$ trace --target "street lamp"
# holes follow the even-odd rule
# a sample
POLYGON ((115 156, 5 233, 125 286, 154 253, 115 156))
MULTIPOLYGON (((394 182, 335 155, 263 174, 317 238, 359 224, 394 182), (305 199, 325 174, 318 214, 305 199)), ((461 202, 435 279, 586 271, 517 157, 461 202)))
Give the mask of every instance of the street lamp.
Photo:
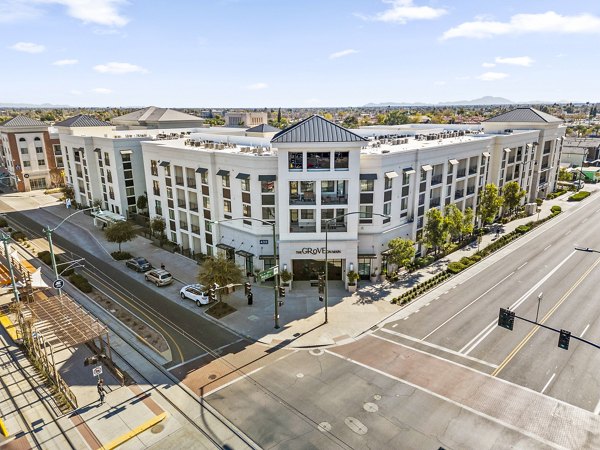
MULTIPOLYGON (((349 212, 332 218, 325 221, 325 275, 324 306, 325 318, 324 323, 328 323, 328 236, 329 226, 331 222, 338 219, 338 218, 356 214, 362 214, 364 212, 356 211, 354 212, 349 212)), ((370 214, 378 216, 385 218, 390 218, 390 216, 384 214, 374 213, 370 214)))
MULTIPOLYGON (((270 225, 272 228, 273 252, 275 263, 276 268, 277 266, 277 254, 276 231, 275 222, 251 217, 237 217, 235 218, 212 221, 212 223, 217 224, 237 220, 252 220, 260 222, 265 225, 270 225)), ((279 307, 278 299, 280 283, 280 279, 279 274, 275 274, 274 299, 274 307, 275 315, 274 320, 275 324, 274 328, 279 330, 279 319, 278 315, 279 307)))
POLYGON ((536 317, 536 324, 538 321, 538 319, 540 307, 541 301, 543 297, 543 292, 540 292, 538 295, 538 303, 536 317))
POLYGON ((19 302, 19 293, 16 284, 13 269, 8 250, 8 240, 11 238, 7 234, 2 231, 0 234, 0 240, 2 240, 4 247, 4 251, 8 266, 11 283, 16 303, 19 302))
MULTIPOLYGON (((71 214, 62 220, 58 225, 51 229, 49 226, 43 229, 43 231, 46 235, 48 241, 53 271, 54 271, 54 279, 58 280, 59 278, 53 246, 52 237, 52 233, 71 217, 82 212, 90 210, 97 210, 97 207, 92 207, 88 208, 82 209, 71 214)), ((59 287, 59 296, 62 296, 62 291, 59 287)))

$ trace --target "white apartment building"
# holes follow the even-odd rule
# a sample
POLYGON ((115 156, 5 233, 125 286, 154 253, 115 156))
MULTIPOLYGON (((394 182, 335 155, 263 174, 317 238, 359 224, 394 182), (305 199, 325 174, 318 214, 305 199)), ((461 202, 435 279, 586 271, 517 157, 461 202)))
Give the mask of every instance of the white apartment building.
POLYGON ((251 112, 244 111, 240 112, 226 112, 224 118, 226 127, 243 127, 247 128, 259 126, 259 125, 268 123, 268 114, 265 112, 251 112))
POLYGON ((237 136, 214 136, 204 133, 166 141, 141 142, 151 216, 165 216, 169 235, 187 254, 224 252, 249 272, 274 266, 272 227, 253 218, 275 223, 280 267, 289 269, 297 280, 314 279, 324 268, 326 222, 331 219, 328 234, 329 278, 344 280, 348 270, 356 269, 364 279, 373 271, 385 267, 385 252, 389 240, 396 237, 419 239, 427 209, 455 203, 461 210, 476 208, 481 188, 490 181, 500 187, 515 179, 527 192, 528 202, 554 189, 560 154, 560 141, 565 129, 558 119, 530 108, 519 108, 476 126, 369 127, 357 130, 347 130, 319 116, 313 116, 277 134, 270 140, 237 136))

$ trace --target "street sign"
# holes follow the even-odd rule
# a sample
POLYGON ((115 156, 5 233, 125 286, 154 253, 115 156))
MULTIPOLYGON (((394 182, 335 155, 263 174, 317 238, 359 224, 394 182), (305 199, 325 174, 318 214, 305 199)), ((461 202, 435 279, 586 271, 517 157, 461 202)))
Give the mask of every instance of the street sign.
POLYGON ((262 282, 270 278, 271 278, 279 273, 279 269, 277 265, 268 269, 257 274, 257 279, 262 282))
POLYGON ((64 280, 59 278, 53 281, 53 287, 56 289, 62 289, 64 285, 64 280))
POLYGON ((100 376, 102 373, 102 366, 98 366, 93 368, 93 376, 100 376))

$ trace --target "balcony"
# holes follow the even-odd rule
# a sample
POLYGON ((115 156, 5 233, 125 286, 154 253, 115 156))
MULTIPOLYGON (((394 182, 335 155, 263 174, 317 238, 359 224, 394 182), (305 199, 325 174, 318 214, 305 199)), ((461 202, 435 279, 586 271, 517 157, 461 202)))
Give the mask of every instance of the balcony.
MULTIPOLYGON (((347 224, 344 222, 329 222, 329 225, 328 232, 346 232, 347 230, 347 224)), ((327 228, 327 221, 325 220, 326 221, 321 221, 321 232, 325 232, 327 228)))
POLYGON ((175 179, 176 185, 183 186, 184 186, 184 184, 183 177, 177 177, 176 175, 175 179))
POLYGON ((187 178, 187 184, 188 188, 196 188, 196 180, 193 178, 187 178))
POLYGON ((459 199, 463 197, 464 195, 464 190, 456 190, 455 193, 454 197, 455 199, 459 199))
POLYGON ((443 176, 441 175, 436 175, 431 178, 431 185, 436 185, 441 183, 442 181, 443 176))
POLYGON ((298 194, 291 194, 289 200, 289 205, 315 205, 316 203, 314 192, 305 192, 298 194))
POLYGON ((321 204, 340 204, 344 205, 348 204, 348 199, 347 195, 326 194, 322 194, 321 197, 321 204))
POLYGON ((296 224, 290 224, 290 232, 293 233, 305 233, 316 232, 316 222, 305 222, 301 224, 294 223, 296 224))

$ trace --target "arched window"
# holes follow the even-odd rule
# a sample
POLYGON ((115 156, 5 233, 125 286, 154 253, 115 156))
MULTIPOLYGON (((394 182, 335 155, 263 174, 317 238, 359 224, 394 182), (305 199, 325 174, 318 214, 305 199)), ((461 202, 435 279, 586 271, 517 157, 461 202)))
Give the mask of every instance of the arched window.
POLYGON ((19 142, 26 142, 26 139, 22 137, 19 139, 19 142))

